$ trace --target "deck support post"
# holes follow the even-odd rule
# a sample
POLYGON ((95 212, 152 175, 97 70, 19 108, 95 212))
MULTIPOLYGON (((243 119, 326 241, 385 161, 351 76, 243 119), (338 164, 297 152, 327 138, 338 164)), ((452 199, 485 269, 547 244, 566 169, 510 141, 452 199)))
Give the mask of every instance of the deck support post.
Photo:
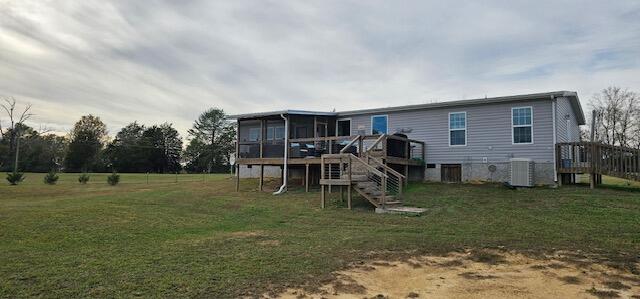
POLYGON ((264 181, 264 166, 262 163, 260 166, 260 170, 259 187, 259 191, 263 191, 264 181))
POLYGON ((345 193, 344 186, 341 185, 340 188, 340 194, 341 202, 344 202, 345 193))
POLYGON ((284 164, 281 168, 281 183, 283 184, 285 183, 284 179, 285 181, 284 174, 284 166, 285 168, 284 164))
POLYGON ((350 185, 348 186, 347 187, 347 206, 350 211, 352 208, 352 186, 350 185))
POLYGON ((305 164, 305 192, 309 192, 309 163, 305 164))
POLYGON ((596 181, 596 175, 595 173, 591 173, 589 174, 590 182, 590 187, 591 189, 595 189, 596 181))
POLYGON ((236 174, 235 186, 236 192, 239 191, 240 175, 240 165, 238 164, 237 163, 235 167, 236 169, 236 174))
POLYGON ((404 182, 403 181, 405 187, 409 186, 408 185, 409 177, 409 167, 410 166, 406 165, 404 167, 404 173, 405 177, 404 182))
POLYGON ((325 195, 326 197, 325 192, 325 185, 320 184, 322 185, 320 185, 321 189, 321 208, 324 209, 325 207, 325 198, 326 200, 325 195))

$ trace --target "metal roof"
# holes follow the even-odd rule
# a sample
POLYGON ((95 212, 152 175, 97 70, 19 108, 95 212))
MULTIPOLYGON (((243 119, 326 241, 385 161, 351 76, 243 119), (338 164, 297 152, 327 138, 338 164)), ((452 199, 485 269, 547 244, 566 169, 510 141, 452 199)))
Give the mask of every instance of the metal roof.
POLYGON ((326 112, 295 110, 286 110, 243 114, 231 115, 226 118, 231 119, 253 118, 278 115, 282 114, 293 115, 308 115, 331 116, 349 116, 365 114, 384 113, 390 112, 415 110, 474 105, 520 101, 535 100, 547 100, 559 97, 567 97, 570 101, 579 125, 586 125, 586 120, 578 97, 576 92, 568 91, 553 91, 555 92, 537 93, 497 97, 483 98, 422 104, 419 104, 387 107, 334 112, 326 112))
POLYGON ((316 111, 294 110, 281 110, 279 111, 259 112, 253 113, 241 114, 231 115, 227 116, 227 119, 233 119, 254 118, 259 117, 279 115, 283 114, 290 115, 307 115, 330 116, 335 116, 338 114, 335 112, 326 112, 316 111))
POLYGON ((576 92, 566 91, 557 91, 553 92, 539 93, 487 98, 471 99, 465 100, 451 101, 423 104, 396 106, 382 108, 362 109, 358 110, 342 111, 338 112, 338 116, 350 116, 364 114, 384 113, 389 112, 441 108, 446 107, 465 106, 518 101, 535 100, 546 100, 558 97, 565 97, 569 98, 577 118, 578 124, 582 125, 586 124, 584 115, 576 92))

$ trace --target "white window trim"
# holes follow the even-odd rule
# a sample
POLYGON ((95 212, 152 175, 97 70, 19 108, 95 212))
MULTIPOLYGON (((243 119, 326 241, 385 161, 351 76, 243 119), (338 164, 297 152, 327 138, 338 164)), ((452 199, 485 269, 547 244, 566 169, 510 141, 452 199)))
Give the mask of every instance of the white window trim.
POLYGON ((467 127, 468 129, 467 112, 465 111, 458 111, 456 112, 450 112, 449 111, 447 120, 448 124, 448 141, 449 147, 463 147, 467 146, 468 142, 467 143, 468 132, 467 127), (465 119, 464 128, 465 129, 452 129, 451 126, 451 115, 453 114, 464 114, 465 119), (460 145, 452 145, 451 142, 451 131, 461 131, 464 130, 465 132, 465 143, 460 145))
POLYGON ((373 130, 373 119, 376 117, 383 117, 384 115, 386 122, 386 132, 383 134, 388 134, 389 130, 389 126, 388 125, 389 119, 388 114, 382 114, 380 115, 372 115, 371 118, 371 124, 370 131, 371 135, 374 135, 373 130))
POLYGON ((352 124, 353 126, 352 118, 342 118, 340 119, 336 119, 336 128, 335 133, 337 137, 338 135, 338 123, 341 121, 349 121, 349 135, 346 136, 351 136, 352 134, 352 128, 353 130, 352 124))
POLYGON ((519 107, 512 107, 511 110, 511 139, 512 145, 529 145, 534 144, 534 110, 532 106, 521 106, 519 107), (514 125, 514 120, 513 113, 515 109, 522 109, 524 108, 529 108, 531 111, 531 124, 527 125, 514 125), (517 127, 530 127, 531 129, 531 142, 525 143, 524 142, 516 143, 514 139, 514 128, 516 128, 517 127))

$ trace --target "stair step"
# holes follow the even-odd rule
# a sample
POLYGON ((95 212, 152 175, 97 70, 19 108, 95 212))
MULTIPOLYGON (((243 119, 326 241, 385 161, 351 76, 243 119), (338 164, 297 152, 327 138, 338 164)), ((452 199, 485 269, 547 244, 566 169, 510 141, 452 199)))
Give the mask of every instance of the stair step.
MULTIPOLYGON (((353 175, 352 173, 351 179, 352 181, 359 182, 366 182, 368 179, 366 175, 353 175)), ((348 176, 347 177, 348 179, 348 176)))

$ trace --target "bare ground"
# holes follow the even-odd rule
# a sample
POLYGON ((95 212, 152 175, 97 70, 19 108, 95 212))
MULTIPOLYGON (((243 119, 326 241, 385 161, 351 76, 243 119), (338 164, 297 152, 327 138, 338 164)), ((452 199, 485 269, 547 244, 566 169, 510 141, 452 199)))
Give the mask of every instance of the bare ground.
MULTIPOLYGON (((488 250, 451 253, 445 256, 420 256, 398 261, 376 260, 354 266, 347 270, 334 273, 335 279, 312 291, 303 289, 289 289, 276 297, 289 298, 515 298, 640 298, 640 275, 631 270, 583 257, 578 259, 573 253, 558 252, 551 255, 533 257, 513 252, 489 251, 488 250)), ((631 268, 637 269, 637 264, 631 268)))

